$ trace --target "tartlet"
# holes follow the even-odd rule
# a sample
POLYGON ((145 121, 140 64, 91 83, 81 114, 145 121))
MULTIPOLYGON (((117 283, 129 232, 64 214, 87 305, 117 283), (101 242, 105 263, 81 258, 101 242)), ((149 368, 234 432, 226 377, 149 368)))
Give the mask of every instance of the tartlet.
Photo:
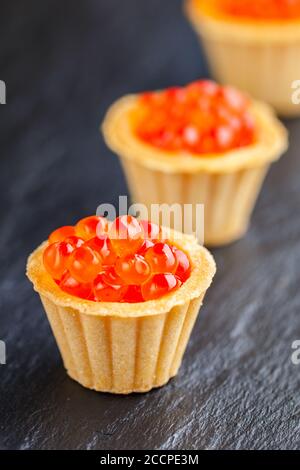
MULTIPOLYGON (((292 84, 300 75, 300 4, 286 8, 297 8, 296 14, 284 17, 268 17, 267 9, 263 9, 266 3, 273 4, 272 0, 268 2, 263 2, 261 16, 244 16, 238 11, 234 14, 220 6, 223 0, 185 0, 185 10, 187 15, 203 43, 214 77, 222 83, 230 84, 250 93, 253 97, 267 102, 273 106, 280 115, 287 116, 295 116, 300 115, 300 106, 293 102, 292 97, 293 92, 292 84)), ((248 1, 250 10, 255 2, 248 1)), ((277 1, 278 8, 285 10, 277 1)), ((236 1, 239 5, 243 3, 236 1)), ((231 5, 234 1, 230 0, 231 5)), ((276 13, 276 4, 274 8, 276 13)))
MULTIPOLYGON (((278 159, 287 148, 287 133, 284 127, 276 118, 270 107, 260 102, 249 100, 249 109, 255 121, 256 131, 255 141, 248 145, 223 152, 197 155, 183 150, 172 152, 159 148, 144 141, 136 134, 133 124, 135 113, 139 112, 140 104, 139 95, 128 95, 115 102, 107 112, 102 128, 106 143, 119 157, 125 173, 133 201, 137 203, 145 204, 150 215, 152 204, 174 204, 179 203, 183 208, 185 204, 191 204, 193 208, 192 218, 196 220, 195 212, 197 204, 204 204, 204 238, 205 245, 212 246, 224 245, 242 237, 247 230, 251 213, 265 176, 271 163, 278 159)), ((196 227, 193 220, 190 225, 201 243, 202 227, 196 227)), ((198 82, 206 86, 213 82, 198 82)), ((185 225, 180 219, 180 228, 185 225)), ((170 227, 177 229, 177 225, 170 227)), ((154 221, 159 223, 161 219, 154 221)))
POLYGON ((61 289, 45 269, 43 258, 49 242, 44 242, 30 255, 27 265, 27 275, 40 296, 63 359, 64 365, 70 377, 86 387, 98 391, 122 394, 137 392, 145 392, 153 388, 162 386, 177 374, 186 346, 205 294, 212 281, 216 269, 213 258, 206 249, 198 245, 194 237, 179 234, 163 228, 161 233, 189 255, 191 270, 189 277, 179 288, 160 298, 148 301, 131 303, 91 301, 71 295, 61 289))

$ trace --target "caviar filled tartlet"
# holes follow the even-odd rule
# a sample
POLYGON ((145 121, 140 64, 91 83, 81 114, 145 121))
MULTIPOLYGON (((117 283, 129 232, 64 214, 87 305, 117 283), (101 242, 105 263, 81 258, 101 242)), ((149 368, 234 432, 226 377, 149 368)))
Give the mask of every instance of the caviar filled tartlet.
POLYGON ((133 392, 144 392, 163 385, 177 373, 191 332, 206 291, 210 285, 215 272, 215 261, 206 249, 198 245, 195 238, 172 231, 145 220, 139 221, 131 216, 121 216, 111 223, 102 217, 92 216, 81 220, 74 226, 65 226, 54 231, 45 242, 30 255, 27 266, 27 274, 42 301, 63 359, 66 370, 70 376, 84 386, 98 391, 127 394, 133 392))
MULTIPOLYGON (((182 219, 176 218, 170 228, 190 226, 201 242, 202 227, 199 226, 196 212, 199 204, 203 204, 205 212, 204 225, 205 245, 222 245, 240 238, 246 231, 255 201, 270 163, 279 158, 287 146, 287 133, 268 106, 250 99, 235 89, 227 86, 222 87, 211 81, 198 81, 183 87, 170 88, 162 91, 126 96, 117 101, 109 110, 104 120, 103 127, 104 137, 109 147, 119 155, 134 202, 146 204, 149 215, 153 206, 159 204, 180 205, 182 219)), ((161 222, 160 213, 152 212, 151 219, 156 222, 161 222)))
POLYGON ((293 103, 292 98, 292 84, 300 75, 300 0, 185 0, 186 11, 188 16, 202 40, 214 75, 221 83, 230 84, 250 93, 254 97, 267 102, 273 106, 281 115, 290 116, 300 115, 300 106, 293 103))

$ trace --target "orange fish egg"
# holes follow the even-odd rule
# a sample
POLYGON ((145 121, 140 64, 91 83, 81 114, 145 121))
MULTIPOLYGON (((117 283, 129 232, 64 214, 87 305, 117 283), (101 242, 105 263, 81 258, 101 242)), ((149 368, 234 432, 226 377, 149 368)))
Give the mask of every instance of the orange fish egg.
POLYGON ((51 275, 53 279, 58 280, 62 277, 67 268, 67 261, 69 257, 73 250, 73 245, 63 242, 56 242, 49 245, 45 250, 43 256, 43 262, 47 272, 51 275))
POLYGON ((175 273, 177 268, 178 264, 176 257, 171 248, 167 243, 157 243, 152 247, 148 248, 145 254, 145 259, 148 263, 153 274, 154 273, 175 273))
POLYGON ((102 264, 105 265, 112 265, 116 262, 117 256, 113 249, 112 244, 110 240, 107 235, 103 235, 101 238, 97 237, 95 237, 91 239, 86 242, 86 245, 91 247, 94 250, 101 256, 102 264))
POLYGON ((49 243, 51 244, 57 242, 64 241, 65 239, 66 238, 75 235, 75 228, 72 226, 63 226, 53 231, 50 235, 48 239, 49 243))
POLYGON ((105 218, 98 216, 90 216, 80 220, 75 227, 76 235, 86 240, 90 239, 96 236, 100 236, 106 232, 108 225, 107 221, 105 218))
POLYGON ((83 283, 79 282, 71 276, 69 272, 66 272, 62 278, 59 284, 60 288, 65 292, 74 296, 80 297, 80 298, 93 300, 92 295, 92 287, 91 283, 83 283))
POLYGON ((120 277, 124 283, 128 284, 139 285, 145 282, 149 277, 151 273, 150 267, 149 265, 143 256, 136 254, 135 255, 131 255, 124 258, 118 258, 116 262, 115 268, 116 272, 120 277))
POLYGON ((112 283, 112 277, 108 278, 107 273, 103 272, 96 277, 93 283, 93 290, 95 297, 97 301, 110 302, 120 302, 125 294, 127 290, 127 286, 126 286, 121 283, 112 283))
POLYGON ((84 244, 78 248, 73 251, 67 262, 67 266, 71 276, 75 278, 78 282, 87 283, 91 282, 97 275, 101 270, 102 267, 101 258, 93 249, 88 246, 84 244))
POLYGON ((133 254, 141 247, 144 241, 143 231, 138 221, 133 217, 129 215, 125 215, 117 218, 111 225, 108 233, 114 250, 118 256, 125 256, 133 254))
POLYGON ((156 224, 152 222, 146 220, 143 220, 139 221, 140 225, 142 228, 145 240, 146 239, 155 242, 159 241, 159 240, 161 236, 161 228, 156 224))
POLYGON ((172 250, 177 260, 177 268, 175 274, 181 281, 181 282, 185 282, 189 277, 190 276, 191 268, 190 261, 187 255, 181 250, 176 248, 177 247, 172 247, 172 250))
POLYGON ((150 300, 154 300, 159 298, 167 294, 180 286, 181 282, 175 275, 171 274, 165 274, 159 273, 161 274, 156 274, 150 278, 147 282, 143 284, 141 289, 143 298, 145 301, 150 300))

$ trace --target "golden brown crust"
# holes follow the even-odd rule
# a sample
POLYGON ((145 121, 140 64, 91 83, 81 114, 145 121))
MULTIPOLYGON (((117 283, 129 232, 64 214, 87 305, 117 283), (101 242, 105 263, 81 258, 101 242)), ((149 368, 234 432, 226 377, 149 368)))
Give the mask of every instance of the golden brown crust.
POLYGON ((185 0, 184 8, 188 17, 196 29, 200 34, 208 32, 213 32, 215 37, 222 38, 235 39, 240 42, 244 41, 256 43, 266 42, 275 43, 284 43, 300 41, 300 20, 268 21, 258 21, 254 19, 246 19, 236 18, 228 15, 222 14, 213 0, 185 0))
POLYGON ((165 235, 178 246, 185 250, 189 254, 192 265, 192 272, 190 278, 176 291, 156 300, 133 304, 123 303, 99 302, 94 302, 78 298, 70 295, 62 291, 46 271, 43 264, 42 256, 45 248, 49 242, 42 243, 28 258, 26 274, 33 284, 36 291, 61 307, 69 307, 87 315, 120 317, 124 318, 157 315, 170 310, 174 307, 182 305, 186 302, 199 297, 205 292, 211 283, 216 270, 214 259, 206 249, 198 245, 197 241, 193 236, 180 234, 177 232, 164 228, 165 235))
POLYGON ((143 165, 153 170, 158 170, 167 173, 195 173, 199 172, 218 173, 227 173, 260 166, 278 159, 287 148, 288 141, 286 129, 279 121, 269 106, 259 102, 252 102, 252 111, 255 117, 258 128, 257 142, 252 145, 239 149, 233 150, 221 155, 196 156, 187 152, 169 153, 141 141, 132 131, 131 117, 138 108, 138 95, 128 95, 115 102, 110 108, 107 113, 102 126, 104 137, 107 144, 116 153, 143 165))

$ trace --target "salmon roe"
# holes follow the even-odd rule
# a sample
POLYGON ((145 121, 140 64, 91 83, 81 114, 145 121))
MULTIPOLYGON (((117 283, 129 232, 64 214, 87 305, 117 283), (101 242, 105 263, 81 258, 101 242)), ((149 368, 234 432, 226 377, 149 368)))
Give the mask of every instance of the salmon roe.
POLYGON ((139 95, 139 106, 134 123, 136 135, 143 141, 160 149, 171 152, 183 151, 198 155, 213 154, 219 154, 254 143, 255 137, 255 121, 250 109, 250 103, 247 97, 233 87, 219 85, 212 81, 206 80, 200 80, 183 87, 175 87, 156 92, 149 92, 139 95))
POLYGON ((139 221, 128 214, 117 218, 111 223, 101 217, 92 216, 82 219, 74 226, 64 226, 51 233, 48 240, 48 246, 44 249, 43 260, 45 269, 62 290, 71 295, 88 300, 102 302, 123 302, 134 303, 157 299, 177 289, 189 278, 191 271, 191 265, 188 255, 170 242, 162 239, 162 229, 157 225, 146 220, 139 221))
POLYGON ((300 0, 224 0, 218 0, 218 5, 226 14, 247 19, 266 20, 289 20, 300 19, 300 0))

